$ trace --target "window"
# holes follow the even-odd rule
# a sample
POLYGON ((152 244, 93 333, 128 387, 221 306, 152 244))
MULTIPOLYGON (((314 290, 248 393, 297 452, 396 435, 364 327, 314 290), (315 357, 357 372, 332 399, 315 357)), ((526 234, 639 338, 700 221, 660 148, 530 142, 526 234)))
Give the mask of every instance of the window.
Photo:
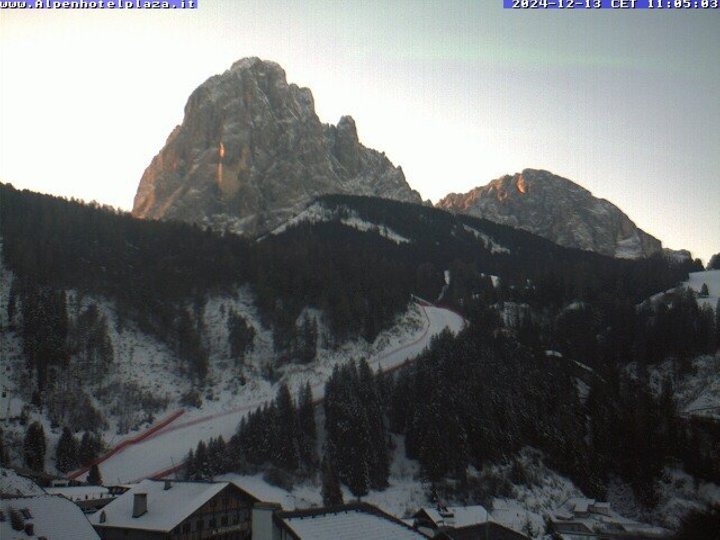
POLYGON ((223 515, 221 518, 221 526, 226 527, 228 524, 228 517, 227 515, 223 515))
POLYGON ((209 528, 213 529, 216 528, 217 524, 216 523, 216 518, 214 517, 209 520, 209 528))

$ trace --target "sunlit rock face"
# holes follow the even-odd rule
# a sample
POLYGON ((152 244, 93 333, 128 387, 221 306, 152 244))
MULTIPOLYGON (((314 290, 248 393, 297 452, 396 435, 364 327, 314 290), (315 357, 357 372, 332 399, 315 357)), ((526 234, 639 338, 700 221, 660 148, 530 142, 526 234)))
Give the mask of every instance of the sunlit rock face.
POLYGON ((638 228, 620 209, 608 201, 594 197, 589 191, 569 180, 542 170, 525 169, 522 173, 503 176, 482 187, 478 187, 465 194, 450 194, 440 201, 437 206, 452 211, 468 214, 529 231, 563 246, 579 248, 619 258, 643 258, 662 250, 660 241, 638 228))
POLYGON ((186 105, 183 123, 172 131, 165 145, 144 172, 134 200, 133 215, 140 218, 181 220, 243 233, 260 234, 289 219, 317 195, 331 193, 370 195, 410 202, 422 203, 420 195, 408 186, 401 168, 394 166, 384 155, 359 143, 354 120, 347 116, 341 118, 337 126, 322 124, 316 115, 311 90, 287 83, 284 70, 276 63, 249 58, 238 61, 225 73, 210 78, 192 93, 186 105))

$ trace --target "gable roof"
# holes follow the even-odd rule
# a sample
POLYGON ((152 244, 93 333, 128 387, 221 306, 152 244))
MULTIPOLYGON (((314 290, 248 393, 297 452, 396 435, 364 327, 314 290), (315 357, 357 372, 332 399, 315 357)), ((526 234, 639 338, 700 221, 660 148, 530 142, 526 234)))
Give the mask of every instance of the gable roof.
POLYGON ((275 515, 276 522, 297 540, 364 540, 368 538, 382 538, 388 540, 411 540, 426 539, 427 537, 398 519, 367 503, 354 503, 337 507, 287 512, 280 512, 275 515))
POLYGON ((228 482, 196 482, 172 481, 170 489, 165 489, 165 482, 146 479, 139 483, 110 503, 101 511, 92 515, 90 519, 92 524, 97 527, 124 528, 163 532, 170 532, 186 518, 216 495, 230 486, 255 501, 255 497, 251 496, 228 482), (147 494, 147 512, 140 516, 132 518, 134 494, 147 494), (101 516, 104 512, 105 521, 101 523, 101 516))
POLYGON ((3 514, 4 520, 0 520, 0 537, 4 540, 26 539, 31 538, 23 531, 17 531, 12 528, 10 513, 10 508, 25 514, 24 523, 33 525, 33 538, 44 536, 49 540, 99 540, 98 535, 78 506, 63 497, 48 495, 8 499, 0 499, 0 510, 3 514))

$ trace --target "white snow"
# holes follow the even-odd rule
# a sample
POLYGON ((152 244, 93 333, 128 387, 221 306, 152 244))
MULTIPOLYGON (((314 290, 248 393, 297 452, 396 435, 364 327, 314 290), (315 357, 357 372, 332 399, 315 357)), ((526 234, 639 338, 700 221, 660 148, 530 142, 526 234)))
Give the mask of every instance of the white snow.
POLYGON ((42 495, 46 492, 31 480, 19 475, 11 469, 0 467, 0 497, 5 496, 25 496, 42 495))
POLYGON ((344 225, 363 232, 374 232, 385 238, 393 241, 398 244, 405 243, 410 243, 410 240, 385 226, 366 221, 360 218, 356 211, 343 207, 345 215, 341 215, 338 210, 328 209, 319 202, 315 202, 303 211, 269 233, 276 235, 302 223, 308 223, 312 224, 324 222, 336 221, 344 225))
POLYGON ((441 511, 437 506, 433 507, 424 507, 420 509, 432 520, 436 527, 448 527, 461 528, 484 523, 488 521, 489 515, 486 509, 480 505, 472 505, 470 506, 452 506, 444 507, 441 511))
POLYGON ((698 306, 703 306, 708 305, 714 309, 716 308, 720 294, 720 270, 711 270, 709 271, 689 273, 689 281, 684 284, 697 293, 699 293, 703 285, 706 284, 708 288, 709 296, 705 298, 697 297, 698 306))
POLYGON ((251 495, 260 501, 279 504, 283 510, 292 510, 311 507, 319 504, 319 496, 315 495, 310 499, 305 499, 295 494, 295 489, 292 493, 283 489, 269 484, 262 478, 262 474, 252 475, 243 475, 235 473, 228 473, 215 478, 216 481, 221 481, 230 482, 251 495))
POLYGON ((282 519, 286 525, 290 529, 302 539, 323 540, 363 540, 369 538, 402 540, 407 539, 422 539, 426 537, 404 525, 391 520, 356 509, 349 509, 343 511, 298 517, 286 517, 282 519))
POLYGON ((720 505, 720 485, 707 482, 699 481, 683 471, 667 467, 657 485, 657 491, 660 499, 656 508, 644 517, 669 528, 677 528, 680 524, 680 519, 691 510, 701 510, 710 505, 720 505))
POLYGON ((108 487, 89 485, 83 485, 81 486, 74 486, 52 487, 45 488, 45 490, 48 494, 55 495, 60 495, 72 501, 79 501, 97 499, 102 499, 111 497, 108 487))
POLYGON ((496 254, 500 253, 507 254, 512 252, 507 248, 498 243, 492 238, 485 233, 467 225, 463 225, 463 228, 468 232, 474 235, 475 237, 484 241, 486 245, 491 251, 491 253, 496 254))
POLYGON ((672 361, 668 360, 656 366, 652 366, 649 371, 650 385, 658 396, 662 389, 663 381, 668 377, 673 383, 673 388, 676 404, 680 412, 685 415, 706 416, 720 418, 720 360, 720 352, 713 356, 709 355, 700 356, 692 360, 692 368, 687 373, 677 374, 672 361))

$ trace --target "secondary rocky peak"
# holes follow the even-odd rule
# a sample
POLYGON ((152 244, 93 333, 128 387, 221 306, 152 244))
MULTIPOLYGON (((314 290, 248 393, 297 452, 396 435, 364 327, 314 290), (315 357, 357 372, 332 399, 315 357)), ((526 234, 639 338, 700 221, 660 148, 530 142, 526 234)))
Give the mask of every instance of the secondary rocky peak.
POLYGON ((360 144, 354 119, 349 116, 343 116, 338 123, 335 133, 335 139, 334 154, 338 161, 347 171, 350 175, 355 175, 360 165, 360 144))
POLYGON ((630 258, 646 257, 661 250, 661 242, 641 230, 618 208, 608 201, 594 197, 591 192, 570 180, 544 170, 526 169, 519 173, 503 176, 464 194, 450 194, 439 202, 438 206, 445 209, 485 218, 500 223, 527 230, 567 247, 574 247, 617 257, 630 258))
POLYGON ((384 155, 365 147, 359 142, 355 121, 349 116, 342 117, 337 126, 323 124, 316 115, 311 90, 288 83, 284 69, 276 63, 254 58, 246 58, 236 62, 225 73, 211 77, 191 94, 186 105, 183 123, 174 129, 164 146, 143 174, 134 202, 133 215, 143 218, 182 220, 254 234, 264 232, 289 218, 315 196, 330 193, 370 195, 420 203, 420 196, 408 186, 401 169, 393 165, 384 155))

